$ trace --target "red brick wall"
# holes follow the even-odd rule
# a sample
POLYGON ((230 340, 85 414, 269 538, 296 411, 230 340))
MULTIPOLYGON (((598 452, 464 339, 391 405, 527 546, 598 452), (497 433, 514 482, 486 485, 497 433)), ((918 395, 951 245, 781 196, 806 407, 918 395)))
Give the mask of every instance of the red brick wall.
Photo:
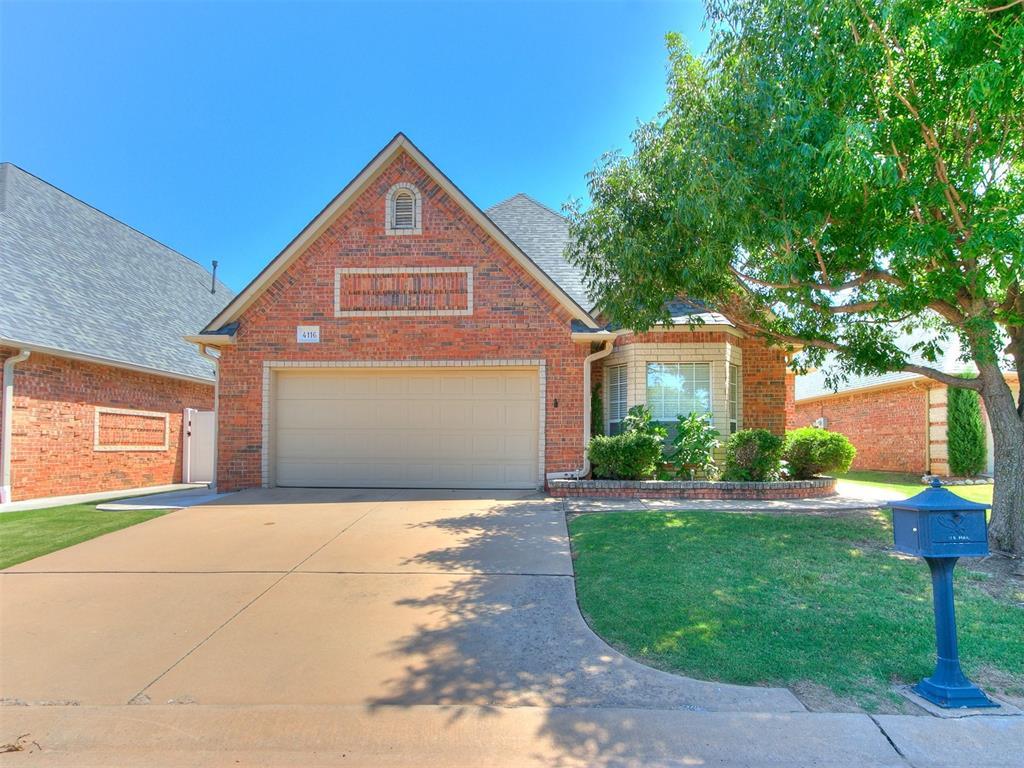
POLYGON ((588 346, 570 341, 570 314, 496 243, 406 154, 399 154, 333 224, 243 314, 235 345, 224 348, 222 359, 218 465, 218 484, 224 491, 261 485, 263 360, 284 361, 543 359, 547 361, 546 472, 576 469, 583 463, 582 418, 590 399, 582 392, 582 361, 589 352, 588 346), (334 280, 336 267, 434 267, 473 266, 473 314, 464 316, 334 317, 334 280), (400 181, 416 184, 422 196, 422 235, 385 236, 385 198, 390 186, 400 181), (295 335, 298 324, 320 325, 321 343, 297 345, 295 335))
POLYGON ((784 434, 786 426, 786 412, 792 399, 792 389, 787 386, 786 352, 780 348, 770 347, 761 339, 749 337, 742 340, 743 359, 742 370, 743 404, 743 428, 748 429, 766 429, 778 435, 784 434))
MULTIPOLYGON (((12 500, 17 500, 167 484, 181 481, 181 427, 183 410, 188 407, 208 410, 213 408, 213 386, 76 361, 35 352, 15 368, 14 401, 12 425, 12 500), (168 413, 170 432, 167 451, 94 451, 96 406, 168 413)), ((13 355, 17 350, 0 348, 0 360, 13 355)), ((130 427, 129 420, 110 424, 130 427)), ((143 436, 146 444, 153 441, 143 436)))
POLYGON ((796 404, 793 426, 798 427, 808 426, 821 415, 828 419, 828 429, 846 435, 858 450, 852 469, 888 471, 918 474, 926 472, 927 438, 927 389, 909 384, 886 389, 842 395, 796 404))

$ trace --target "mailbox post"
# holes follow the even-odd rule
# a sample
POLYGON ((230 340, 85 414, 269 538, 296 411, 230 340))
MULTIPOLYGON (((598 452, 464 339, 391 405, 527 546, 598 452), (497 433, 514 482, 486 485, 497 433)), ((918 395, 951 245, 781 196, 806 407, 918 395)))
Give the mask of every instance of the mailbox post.
POLYGON ((990 506, 962 499, 944 488, 936 478, 929 488, 907 500, 886 503, 892 509, 895 548, 900 552, 923 557, 930 568, 933 592, 937 654, 937 664, 932 675, 923 679, 912 688, 916 693, 932 703, 945 708, 970 708, 999 706, 964 676, 959 659, 953 593, 953 570, 960 556, 976 557, 988 555, 986 510, 990 506))

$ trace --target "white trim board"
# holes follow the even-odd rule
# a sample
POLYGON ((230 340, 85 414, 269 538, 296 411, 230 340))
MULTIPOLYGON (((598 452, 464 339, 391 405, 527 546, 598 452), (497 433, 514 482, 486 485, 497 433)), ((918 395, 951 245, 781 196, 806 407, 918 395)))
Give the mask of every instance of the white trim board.
POLYGON ((514 368, 535 367, 538 371, 539 424, 538 439, 538 488, 542 488, 545 478, 546 432, 546 361, 542 359, 478 359, 474 360, 376 361, 263 361, 261 452, 261 487, 266 488, 274 487, 270 480, 270 452, 272 396, 272 373, 277 370, 300 369, 405 369, 438 368, 456 369, 465 367, 478 368, 514 368))

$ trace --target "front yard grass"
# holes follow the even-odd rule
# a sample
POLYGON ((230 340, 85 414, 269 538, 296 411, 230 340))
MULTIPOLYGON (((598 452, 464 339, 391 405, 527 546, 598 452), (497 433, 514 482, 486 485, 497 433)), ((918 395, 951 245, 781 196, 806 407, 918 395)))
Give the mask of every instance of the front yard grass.
MULTIPOLYGON (((921 482, 919 475, 874 471, 850 471, 844 475, 840 475, 838 479, 857 485, 891 490, 909 496, 915 495, 928 487, 921 482)), ((983 485, 955 486, 948 486, 948 490, 966 499, 977 502, 992 504, 993 487, 990 483, 983 485)))
MULTIPOLYGON (((906 708, 890 688, 895 683, 914 683, 934 668, 934 639, 929 575, 925 562, 893 553, 890 518, 883 511, 843 516, 734 514, 703 512, 634 512, 580 515, 570 521, 579 604, 594 630, 617 648, 656 667, 701 679, 743 684, 791 687, 811 709, 900 711, 906 708)), ((993 693, 1024 695, 1024 584, 1006 574, 979 572, 968 560, 957 567, 957 607, 963 665, 968 675, 993 693)))
POLYGON ((96 509, 97 504, 78 504, 41 509, 2 513, 0 517, 0 569, 8 567, 165 514, 169 510, 101 511, 96 509))

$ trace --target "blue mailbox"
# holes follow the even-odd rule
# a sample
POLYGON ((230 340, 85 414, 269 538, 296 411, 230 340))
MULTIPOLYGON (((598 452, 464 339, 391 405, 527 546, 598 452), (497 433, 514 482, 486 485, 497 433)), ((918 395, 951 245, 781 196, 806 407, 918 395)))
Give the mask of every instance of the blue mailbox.
POLYGON ((900 552, 923 557, 929 566, 932 580, 937 652, 937 664, 933 674, 914 685, 913 690, 928 701, 945 708, 969 708, 998 706, 964 675, 959 661, 953 592, 953 570, 959 556, 977 557, 988 555, 986 505, 966 500, 944 489, 936 478, 929 488, 907 500, 889 502, 885 505, 892 509, 895 548, 900 552))

